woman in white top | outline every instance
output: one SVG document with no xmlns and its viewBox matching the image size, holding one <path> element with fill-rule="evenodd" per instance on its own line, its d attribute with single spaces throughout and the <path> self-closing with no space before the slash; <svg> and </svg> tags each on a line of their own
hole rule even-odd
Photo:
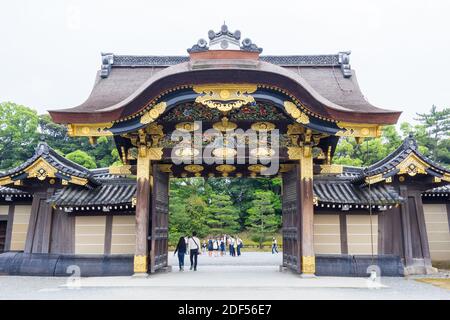
<svg viewBox="0 0 450 320">
<path fill-rule="evenodd" d="M 188 242 L 188 246 L 190 254 L 190 261 L 191 265 L 190 270 L 194 269 L 194 271 L 197 271 L 197 264 L 198 256 L 200 248 L 200 240 L 195 236 L 197 235 L 195 231 L 194 230 L 191 237 L 189 237 Z"/>
<path fill-rule="evenodd" d="M 218 251 L 219 245 L 217 239 L 214 239 L 213 242 L 213 247 L 214 253 L 217 258 L 218 255 Z"/>
</svg>

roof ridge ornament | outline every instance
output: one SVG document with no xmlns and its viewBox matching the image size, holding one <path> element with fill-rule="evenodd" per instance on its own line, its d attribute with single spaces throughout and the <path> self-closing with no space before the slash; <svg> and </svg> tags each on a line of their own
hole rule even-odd
<svg viewBox="0 0 450 320">
<path fill-rule="evenodd" d="M 348 78 L 352 76 L 352 72 L 350 62 L 350 57 L 351 51 L 342 51 L 338 53 L 338 60 L 341 67 L 341 70 L 345 78 Z"/>
<path fill-rule="evenodd" d="M 188 53 L 199 52 L 211 50 L 237 50 L 255 52 L 261 53 L 263 49 L 259 47 L 255 44 L 249 38 L 245 38 L 240 45 L 239 41 L 241 38 L 241 31 L 237 30 L 233 32 L 230 31 L 228 27 L 225 23 L 221 27 L 220 31 L 216 32 L 213 30 L 208 30 L 209 46 L 207 41 L 203 38 L 199 39 L 197 43 L 192 46 L 191 48 L 187 49 Z"/>
<path fill-rule="evenodd" d="M 106 78 L 109 76 L 111 69 L 111 67 L 114 62 L 114 54 L 112 53 L 101 53 L 102 62 L 101 69 L 101 76 L 102 78 Z"/>
</svg>

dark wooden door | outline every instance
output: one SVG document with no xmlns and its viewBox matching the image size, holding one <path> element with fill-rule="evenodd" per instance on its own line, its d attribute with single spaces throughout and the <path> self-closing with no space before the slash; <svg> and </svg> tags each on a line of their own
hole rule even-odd
<svg viewBox="0 0 450 320">
<path fill-rule="evenodd" d="M 6 235 L 7 221 L 0 221 L 0 253 L 4 252 L 5 246 Z"/>
<path fill-rule="evenodd" d="M 152 273 L 168 265 L 168 217 L 169 195 L 169 175 L 166 173 L 160 172 L 157 164 L 154 164 L 152 169 L 153 177 L 152 202 L 152 211 L 150 225 L 150 272 Z"/>
<path fill-rule="evenodd" d="M 299 191 L 300 186 L 298 180 L 298 173 L 299 167 L 297 164 L 292 171 L 283 174 L 282 212 L 283 226 L 282 230 L 283 240 L 283 266 L 287 267 L 296 272 L 301 273 L 301 247 L 299 203 Z"/>
</svg>

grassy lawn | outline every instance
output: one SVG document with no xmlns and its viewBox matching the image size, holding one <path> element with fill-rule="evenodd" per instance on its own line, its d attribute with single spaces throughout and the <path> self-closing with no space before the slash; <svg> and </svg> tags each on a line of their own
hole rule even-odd
<svg viewBox="0 0 450 320">
<path fill-rule="evenodd" d="M 425 279 L 414 279 L 417 281 L 424 283 L 431 284 L 435 286 L 449 290 L 450 290 L 450 278 L 427 278 Z"/>
</svg>

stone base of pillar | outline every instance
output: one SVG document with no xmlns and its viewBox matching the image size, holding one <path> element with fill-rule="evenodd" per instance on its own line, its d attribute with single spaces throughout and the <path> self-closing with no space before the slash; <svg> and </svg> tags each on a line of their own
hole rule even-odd
<svg viewBox="0 0 450 320">
<path fill-rule="evenodd" d="M 315 274 L 307 273 L 303 273 L 299 275 L 301 276 L 299 277 L 307 279 L 316 278 L 316 275 Z"/>
<path fill-rule="evenodd" d="M 144 278 L 148 278 L 149 276 L 149 274 L 147 273 L 134 273 L 132 276 L 132 278 L 140 278 L 140 279 Z"/>
<path fill-rule="evenodd" d="M 437 274 L 439 269 L 432 267 L 432 265 L 424 261 L 424 259 L 419 259 L 415 258 L 414 260 L 413 258 L 413 263 L 404 267 L 404 274 L 405 276 L 414 275 L 424 275 Z"/>
<path fill-rule="evenodd" d="M 404 267 L 404 276 L 419 275 L 429 275 L 436 274 L 438 273 L 438 269 L 433 267 L 415 266 Z"/>
</svg>

